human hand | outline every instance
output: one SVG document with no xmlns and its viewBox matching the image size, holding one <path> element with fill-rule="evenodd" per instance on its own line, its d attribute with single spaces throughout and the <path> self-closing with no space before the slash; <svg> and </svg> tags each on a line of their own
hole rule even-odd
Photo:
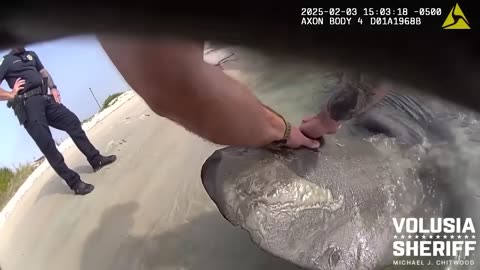
<svg viewBox="0 0 480 270">
<path fill-rule="evenodd" d="M 319 141 L 318 140 L 314 140 L 307 137 L 300 131 L 299 127 L 293 126 L 292 126 L 290 135 L 288 139 L 287 140 L 286 147 L 292 148 L 296 148 L 305 147 L 312 149 L 316 149 L 320 147 L 321 145 Z"/>
<path fill-rule="evenodd" d="M 330 117 L 327 111 L 323 111 L 318 114 L 313 116 L 307 117 L 302 120 L 302 123 L 299 128 L 301 132 L 310 138 L 318 139 L 319 138 L 326 134 L 334 134 L 340 127 L 340 123 L 330 118 Z"/>
<path fill-rule="evenodd" d="M 300 130 L 298 126 L 293 126 L 285 120 L 283 116 L 276 112 L 268 106 L 264 105 L 265 111 L 269 117 L 271 125 L 277 136 L 277 140 L 271 143 L 266 147 L 276 149 L 285 147 L 290 148 L 299 148 L 303 146 L 307 148 L 316 149 L 322 146 L 318 140 L 311 139 L 305 136 Z"/>
<path fill-rule="evenodd" d="M 59 93 L 58 89 L 54 88 L 55 89 L 51 89 L 51 94 L 53 95 L 54 99 L 57 103 L 61 103 L 60 92 Z"/>
<path fill-rule="evenodd" d="M 25 80 L 21 79 L 22 78 L 17 78 L 17 80 L 16 80 L 14 85 L 12 91 L 13 96 L 16 96 L 19 91 L 24 89 Z"/>
</svg>

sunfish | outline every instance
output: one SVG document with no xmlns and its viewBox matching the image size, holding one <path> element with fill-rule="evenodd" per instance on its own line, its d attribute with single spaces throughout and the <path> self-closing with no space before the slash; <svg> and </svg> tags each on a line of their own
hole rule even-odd
<svg viewBox="0 0 480 270">
<path fill-rule="evenodd" d="M 414 164 L 409 160 L 393 160 L 365 140 L 353 139 L 343 141 L 342 147 L 328 141 L 320 152 L 308 150 L 288 150 L 278 153 L 264 149 L 228 147 L 216 151 L 204 164 L 201 175 L 204 186 L 224 217 L 233 224 L 247 230 L 256 244 L 274 255 L 288 260 L 307 269 L 373 269 L 391 264 L 393 259 L 392 244 L 395 229 L 391 222 L 393 217 L 442 217 L 444 208 L 442 198 L 436 194 L 437 188 L 434 181 L 420 180 Z"/>
<path fill-rule="evenodd" d="M 422 145 L 428 136 L 435 137 L 431 141 L 448 138 L 447 132 L 435 125 L 434 116 L 422 108 L 424 104 L 392 92 L 385 100 L 350 124 L 348 129 L 353 132 L 344 132 L 332 137 L 327 137 L 325 145 L 318 152 L 306 149 L 275 151 L 259 148 L 225 147 L 214 152 L 204 163 L 201 173 L 203 185 L 225 219 L 249 232 L 253 242 L 269 253 L 292 262 L 306 269 L 350 270 L 357 269 L 380 269 L 391 264 L 394 259 L 392 246 L 396 232 L 392 220 L 396 218 L 415 217 L 428 220 L 445 216 L 450 206 L 444 190 L 445 185 L 424 161 L 425 149 Z"/>
</svg>

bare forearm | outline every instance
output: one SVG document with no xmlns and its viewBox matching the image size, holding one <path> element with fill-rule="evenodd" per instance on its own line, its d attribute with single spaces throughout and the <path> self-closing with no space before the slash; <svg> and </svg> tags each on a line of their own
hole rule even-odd
<svg viewBox="0 0 480 270">
<path fill-rule="evenodd" d="M 185 100 L 184 106 L 176 107 L 174 99 L 159 106 L 166 116 L 178 122 L 199 135 L 219 144 L 250 146 L 261 146 L 282 138 L 285 127 L 283 120 L 264 107 L 251 92 L 248 88 L 237 81 L 229 77 L 217 68 L 202 62 L 202 66 L 187 75 L 184 96 L 177 96 L 175 99 Z M 169 92 L 164 94 L 173 97 Z"/>
<path fill-rule="evenodd" d="M 14 94 L 12 94 L 12 92 L 7 91 L 1 88 L 0 89 L 0 99 L 1 101 L 10 100 L 14 98 Z"/>
<path fill-rule="evenodd" d="M 55 85 L 55 84 L 52 77 L 46 69 L 42 69 L 41 71 L 40 69 L 40 72 L 42 76 L 42 77 L 47 78 L 48 85 L 49 89 L 53 89 Z"/>
<path fill-rule="evenodd" d="M 129 83 L 144 99 L 149 106 L 158 114 L 174 121 L 200 136 L 218 144 L 248 146 L 260 146 L 282 138 L 285 127 L 282 119 L 266 109 L 262 105 L 246 87 L 226 75 L 219 69 L 207 64 L 203 60 L 203 49 L 188 43 L 167 41 L 147 44 L 134 42 L 122 43 L 115 41 L 110 41 L 103 39 L 102 44 L 115 65 Z"/>
</svg>

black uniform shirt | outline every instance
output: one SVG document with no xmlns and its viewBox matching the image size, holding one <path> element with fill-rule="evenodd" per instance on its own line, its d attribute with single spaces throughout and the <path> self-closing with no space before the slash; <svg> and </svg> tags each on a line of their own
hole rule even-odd
<svg viewBox="0 0 480 270">
<path fill-rule="evenodd" d="M 0 83 L 5 79 L 12 90 L 17 78 L 25 79 L 24 89 L 19 93 L 23 93 L 31 89 L 37 88 L 42 85 L 42 76 L 40 72 L 44 67 L 36 53 L 32 51 L 25 51 L 18 54 L 11 52 L 0 59 Z"/>
</svg>

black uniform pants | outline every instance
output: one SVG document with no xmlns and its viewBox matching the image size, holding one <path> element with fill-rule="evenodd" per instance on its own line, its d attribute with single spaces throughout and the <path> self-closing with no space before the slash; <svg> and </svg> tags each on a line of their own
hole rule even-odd
<svg viewBox="0 0 480 270">
<path fill-rule="evenodd" d="M 65 163 L 63 155 L 57 149 L 56 144 L 52 136 L 49 126 L 67 132 L 80 151 L 84 154 L 91 165 L 95 165 L 100 155 L 99 151 L 92 145 L 85 133 L 77 116 L 62 104 L 59 104 L 54 101 L 53 97 L 49 96 L 36 95 L 25 100 L 25 104 L 28 120 L 24 123 L 24 127 L 40 149 L 49 163 L 59 176 L 72 188 L 75 183 L 80 179 L 79 175 L 68 167 Z"/>
</svg>

